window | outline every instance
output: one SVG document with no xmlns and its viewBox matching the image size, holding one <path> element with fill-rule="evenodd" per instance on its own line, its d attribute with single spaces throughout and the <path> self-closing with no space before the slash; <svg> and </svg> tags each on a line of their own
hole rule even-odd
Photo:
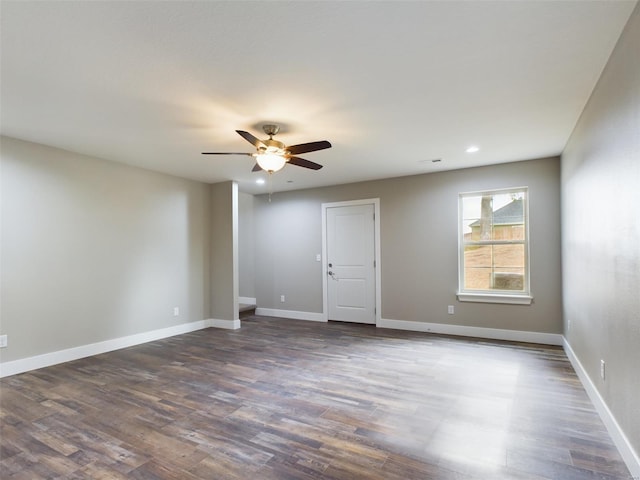
<svg viewBox="0 0 640 480">
<path fill-rule="evenodd" d="M 458 300 L 465 301 L 530 304 L 528 254 L 528 226 L 527 187 L 459 194 L 459 285 Z"/>
</svg>

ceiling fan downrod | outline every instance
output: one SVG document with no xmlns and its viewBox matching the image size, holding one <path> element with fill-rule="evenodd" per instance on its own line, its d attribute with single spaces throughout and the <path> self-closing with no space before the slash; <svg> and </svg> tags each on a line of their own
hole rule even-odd
<svg viewBox="0 0 640 480">
<path fill-rule="evenodd" d="M 265 133 L 265 134 L 269 135 L 270 139 L 280 131 L 280 126 L 279 126 L 275 124 L 264 124 L 262 128 Z"/>
</svg>

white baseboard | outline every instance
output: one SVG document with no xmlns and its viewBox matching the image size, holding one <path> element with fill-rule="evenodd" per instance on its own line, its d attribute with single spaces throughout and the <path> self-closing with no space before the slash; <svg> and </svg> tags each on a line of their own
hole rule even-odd
<svg viewBox="0 0 640 480">
<path fill-rule="evenodd" d="M 215 328 L 230 329 L 235 330 L 241 328 L 241 321 L 238 319 L 233 320 L 213 319 L 208 320 L 210 326 Z"/>
<path fill-rule="evenodd" d="M 567 340 L 563 336 L 563 347 L 571 363 L 595 408 L 606 427 L 614 443 L 622 457 L 633 478 L 640 478 L 640 459 L 614 417 L 573 350 Z"/>
<path fill-rule="evenodd" d="M 81 346 L 12 361 L 0 363 L 0 378 L 54 365 L 87 357 L 149 342 L 206 328 L 212 326 L 210 319 L 193 322 L 141 333 Z"/>
<path fill-rule="evenodd" d="M 256 305 L 256 298 L 252 297 L 245 297 L 239 296 L 238 298 L 238 302 L 242 304 Z"/>
<path fill-rule="evenodd" d="M 415 331 L 460 336 L 512 341 L 562 346 L 562 335 L 558 334 L 490 328 L 443 324 L 399 320 L 385 319 L 380 319 L 376 326 L 382 328 Z"/>
<path fill-rule="evenodd" d="M 321 313 L 286 310 L 263 308 L 256 308 L 256 315 L 263 316 L 277 317 L 289 319 L 306 320 L 308 321 L 325 322 L 324 315 Z"/>
</svg>

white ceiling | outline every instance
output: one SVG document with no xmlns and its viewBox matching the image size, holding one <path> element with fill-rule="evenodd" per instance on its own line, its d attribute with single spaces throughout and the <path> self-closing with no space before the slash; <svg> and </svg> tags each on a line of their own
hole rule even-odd
<svg viewBox="0 0 640 480">
<path fill-rule="evenodd" d="M 328 139 L 334 148 L 301 156 L 325 166 L 317 172 L 289 165 L 273 177 L 273 189 L 278 191 L 421 173 L 557 155 L 562 150 L 636 2 L 632 1 L 445 1 L 271 2 L 143 1 L 15 2 L 1 1 L 1 134 L 206 182 L 237 180 L 242 191 L 261 194 L 267 187 L 254 184 L 263 173 L 250 173 L 254 160 L 247 156 L 202 156 L 200 151 L 253 151 L 253 147 L 233 131 L 240 128 L 266 139 L 259 126 L 270 121 L 283 125 L 277 139 L 289 144 Z M 481 147 L 476 154 L 464 153 L 470 143 Z"/>
</svg>

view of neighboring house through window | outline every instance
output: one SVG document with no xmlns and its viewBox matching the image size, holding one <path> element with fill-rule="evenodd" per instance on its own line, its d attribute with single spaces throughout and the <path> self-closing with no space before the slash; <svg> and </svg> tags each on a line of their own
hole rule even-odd
<svg viewBox="0 0 640 480">
<path fill-rule="evenodd" d="M 507 295 L 529 295 L 528 249 L 527 200 L 527 187 L 521 187 L 512 189 L 460 194 L 459 200 L 460 258 L 460 293 L 483 293 Z"/>
</svg>

